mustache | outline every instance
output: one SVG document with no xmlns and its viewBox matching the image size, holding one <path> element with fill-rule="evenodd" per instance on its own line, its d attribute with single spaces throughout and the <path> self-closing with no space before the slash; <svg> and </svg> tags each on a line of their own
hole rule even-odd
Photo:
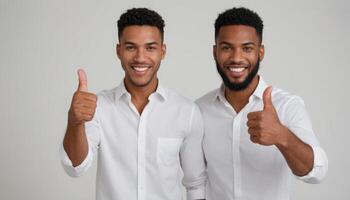
<svg viewBox="0 0 350 200">
<path fill-rule="evenodd" d="M 247 67 L 250 65 L 248 64 L 243 62 L 239 62 L 229 61 L 231 62 L 224 63 L 224 64 L 225 67 L 229 66 L 242 67 Z"/>
</svg>

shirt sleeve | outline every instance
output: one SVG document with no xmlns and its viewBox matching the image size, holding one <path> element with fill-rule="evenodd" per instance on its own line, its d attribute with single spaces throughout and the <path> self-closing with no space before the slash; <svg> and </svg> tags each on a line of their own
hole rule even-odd
<svg viewBox="0 0 350 200">
<path fill-rule="evenodd" d="M 189 130 L 186 136 L 182 145 L 180 153 L 181 161 L 181 165 L 184 173 L 183 184 L 186 188 L 188 200 L 201 199 L 205 199 L 205 186 L 207 178 L 205 165 L 204 156 L 202 145 L 204 128 L 201 114 L 197 106 L 194 104 L 191 115 Z"/>
<path fill-rule="evenodd" d="M 288 128 L 291 131 L 300 139 L 311 147 L 313 151 L 314 157 L 313 167 L 311 171 L 307 175 L 299 177 L 300 176 L 295 176 L 299 179 L 307 183 L 320 183 L 325 177 L 328 170 L 328 160 L 325 151 L 321 147 L 313 131 L 310 118 L 305 108 L 303 100 L 299 97 L 295 97 L 288 102 L 285 112 L 285 124 Z"/>
<path fill-rule="evenodd" d="M 101 129 L 98 114 L 98 106 L 92 120 L 88 122 L 85 123 L 85 132 L 87 137 L 88 143 L 88 153 L 86 157 L 80 165 L 73 167 L 72 163 L 63 146 L 63 143 L 60 147 L 59 152 L 62 165 L 67 174 L 73 177 L 78 177 L 80 176 L 89 169 L 92 164 L 94 155 L 95 155 L 98 149 L 99 144 L 100 140 L 100 135 Z"/>
</svg>

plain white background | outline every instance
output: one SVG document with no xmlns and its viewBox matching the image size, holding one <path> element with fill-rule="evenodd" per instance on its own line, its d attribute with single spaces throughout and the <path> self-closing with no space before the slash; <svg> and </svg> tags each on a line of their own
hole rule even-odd
<svg viewBox="0 0 350 200">
<path fill-rule="evenodd" d="M 312 120 L 315 131 L 329 158 L 329 172 L 325 180 L 319 185 L 310 185 L 294 180 L 291 199 L 306 200 L 314 199 L 323 200 L 334 199 L 341 200 L 350 199 L 349 183 L 350 175 L 348 122 L 349 104 L 349 60 L 350 30 L 348 21 L 350 17 L 349 2 L 345 0 L 330 1 L 258 1 L 166 1 L 162 0 L 142 1 L 70 1 L 66 0 L 54 1 L 7 1 L 1 0 L 0 7 L 0 130 L 0 199 L 9 200 L 25 199 L 29 200 L 46 199 L 54 200 L 67 199 L 93 200 L 95 192 L 95 176 L 96 164 L 84 175 L 77 179 L 68 177 L 61 167 L 58 155 L 58 149 L 64 134 L 71 97 L 77 86 L 76 68 L 81 67 L 87 71 L 89 91 L 94 92 L 115 87 L 121 80 L 123 73 L 120 64 L 115 55 L 115 43 L 117 39 L 116 22 L 122 12 L 131 7 L 147 7 L 158 11 L 166 21 L 165 36 L 168 52 L 159 72 L 159 76 L 163 84 L 194 100 L 210 90 L 219 86 L 220 82 L 212 57 L 212 47 L 214 40 L 214 21 L 219 13 L 234 6 L 245 6 L 258 12 L 265 22 L 264 39 L 266 54 L 260 73 L 268 83 L 303 97 Z"/>
</svg>

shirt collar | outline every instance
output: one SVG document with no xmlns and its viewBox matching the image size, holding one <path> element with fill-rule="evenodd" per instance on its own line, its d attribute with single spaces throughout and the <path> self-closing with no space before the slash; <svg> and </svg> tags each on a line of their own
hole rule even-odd
<svg viewBox="0 0 350 200">
<path fill-rule="evenodd" d="M 116 87 L 115 92 L 115 100 L 116 102 L 120 100 L 123 96 L 129 96 L 127 97 L 131 98 L 131 95 L 127 90 L 125 86 L 124 80 Z M 160 99 L 164 101 L 167 100 L 167 89 L 162 86 L 158 80 L 158 83 L 156 91 L 149 96 L 149 99 L 153 98 L 155 96 L 159 97 Z"/>
<path fill-rule="evenodd" d="M 264 80 L 260 75 L 259 78 L 259 82 L 255 90 L 252 95 L 253 96 L 257 97 L 262 100 L 263 98 L 263 94 L 265 90 L 268 86 Z"/>
<path fill-rule="evenodd" d="M 259 81 L 257 86 L 255 90 L 251 96 L 250 95 L 250 99 L 254 97 L 256 97 L 260 99 L 263 99 L 263 94 L 265 90 L 268 86 L 264 80 L 260 75 L 259 77 Z M 219 89 L 217 90 L 216 95 L 215 95 L 213 100 L 214 100 L 218 99 L 222 101 L 226 101 L 225 94 L 225 90 L 226 88 L 224 84 L 222 83 Z"/>
</svg>

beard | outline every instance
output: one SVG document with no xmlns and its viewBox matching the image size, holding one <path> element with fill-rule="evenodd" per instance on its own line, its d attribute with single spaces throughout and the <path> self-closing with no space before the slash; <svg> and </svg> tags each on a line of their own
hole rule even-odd
<svg viewBox="0 0 350 200">
<path fill-rule="evenodd" d="M 221 68 L 219 64 L 216 59 L 215 59 L 217 70 L 221 77 L 225 86 L 231 90 L 234 91 L 239 91 L 243 90 L 248 87 L 248 86 L 252 81 L 253 79 L 257 74 L 259 70 L 260 63 L 260 59 L 258 59 L 257 63 L 253 68 L 252 70 L 248 75 L 243 82 L 237 83 L 231 82 L 224 72 Z"/>
</svg>

